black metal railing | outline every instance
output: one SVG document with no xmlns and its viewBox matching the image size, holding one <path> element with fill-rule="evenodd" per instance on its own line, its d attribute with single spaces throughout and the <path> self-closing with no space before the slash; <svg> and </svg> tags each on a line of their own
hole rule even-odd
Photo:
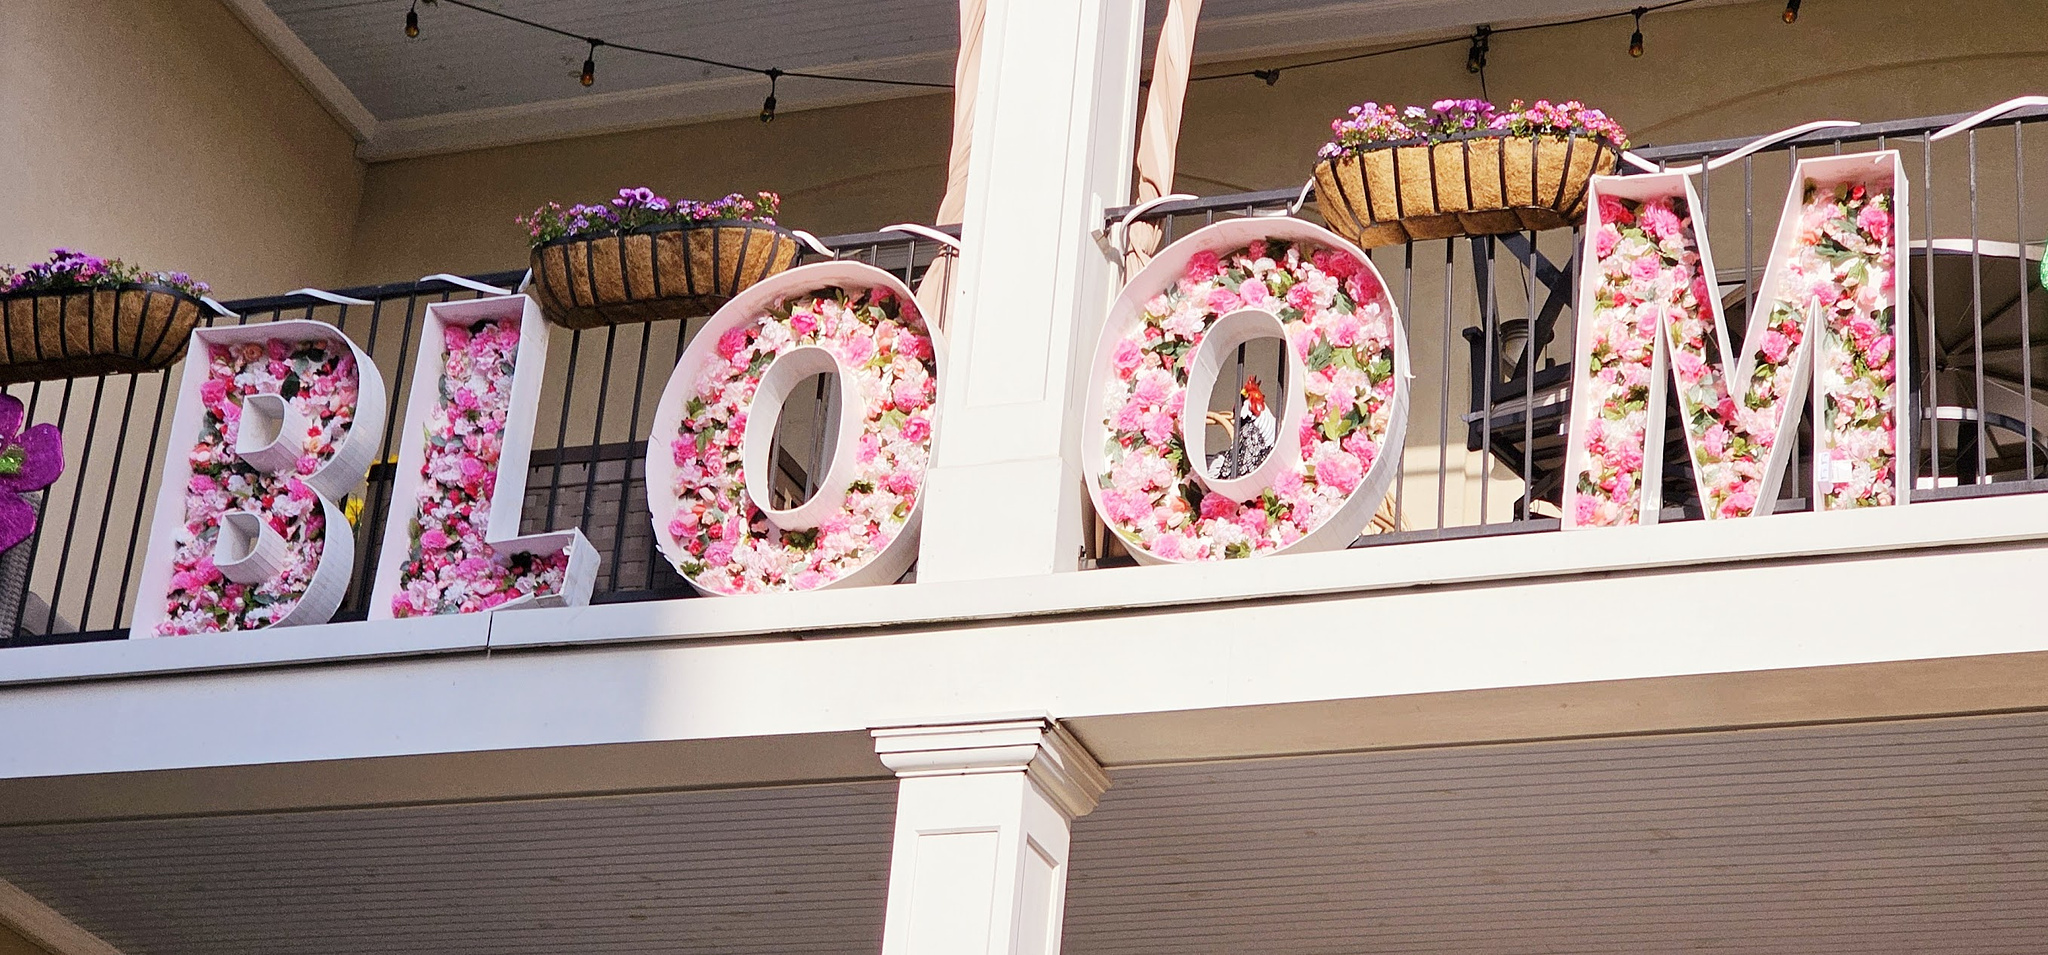
<svg viewBox="0 0 2048 955">
<path fill-rule="evenodd" d="M 1801 154 L 1895 147 L 1903 153 L 1911 184 L 1913 421 L 1916 500 L 2048 490 L 2048 392 L 2036 393 L 2035 358 L 2048 343 L 2048 296 L 2031 276 L 2048 230 L 2048 205 L 2030 209 L 2028 196 L 2048 196 L 2048 143 L 2038 142 L 2048 109 L 2018 112 L 1939 143 L 1931 136 L 1961 116 L 1821 130 L 1772 147 L 1698 177 L 1730 322 L 1736 330 L 1752 305 L 1793 163 Z M 1557 527 L 1574 328 L 1578 231 L 1413 242 L 1371 251 L 1406 322 L 1414 370 L 1408 439 L 1386 507 L 1360 546 L 1468 536 L 1540 532 Z M 59 483 L 37 497 L 45 518 L 35 537 L 0 559 L 0 646 L 124 637 L 169 419 L 171 375 L 159 373 L 16 385 L 6 389 L 29 403 L 31 420 L 56 422 L 67 434 L 68 468 Z M 699 320 L 553 332 L 522 531 L 581 526 L 603 557 L 594 599 L 608 602 L 686 597 L 691 593 L 655 550 L 645 502 L 641 456 L 660 391 Z M 423 305 L 479 294 L 457 283 L 427 280 L 339 291 L 368 305 L 340 305 L 291 294 L 229 303 L 241 323 L 310 317 L 337 325 L 373 356 L 394 390 L 383 452 L 359 489 L 358 568 L 340 619 L 361 618 L 387 509 L 397 429 Z M 1223 217 L 1284 212 L 1300 194 L 1291 188 L 1163 204 L 1147 214 L 1169 241 Z M 940 252 L 930 241 L 879 231 L 825 240 L 838 252 L 915 280 Z M 1697 516 L 1683 454 L 1672 447 L 1665 520 Z M 1746 139 L 1637 150 L 1649 161 L 1681 166 L 1740 147 Z M 1806 435 L 1780 509 L 1802 509 L 1810 438 Z M 1098 529 L 1088 563 L 1097 566 L 1129 562 Z M 471 277 L 499 288 L 516 286 L 520 272 Z M 7 584 L 9 562 L 26 577 L 19 587 Z M 794 468 L 814 468 L 799 452 Z M 1313 199 L 1298 214 L 1315 218 Z"/>
</svg>

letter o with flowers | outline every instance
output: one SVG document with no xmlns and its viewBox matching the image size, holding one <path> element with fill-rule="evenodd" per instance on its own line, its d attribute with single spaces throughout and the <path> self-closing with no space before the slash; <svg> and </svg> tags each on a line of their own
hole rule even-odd
<svg viewBox="0 0 2048 955">
<path fill-rule="evenodd" d="M 1344 548 L 1362 532 L 1394 479 L 1406 429 L 1408 360 L 1405 332 L 1379 273 L 1362 250 L 1327 230 L 1293 218 L 1225 220 L 1176 241 L 1133 277 L 1112 308 L 1096 350 L 1084 421 L 1083 450 L 1088 488 L 1099 515 L 1138 560 L 1147 563 L 1189 562 Z M 1207 453 L 1204 406 L 1228 351 L 1259 337 L 1284 338 L 1285 392 L 1271 449 L 1240 473 L 1226 474 Z"/>
<path fill-rule="evenodd" d="M 829 262 L 792 269 L 753 286 L 727 303 L 700 330 L 676 366 L 658 407 L 646 465 L 649 504 L 657 542 L 675 568 L 699 593 L 726 595 L 892 583 L 915 559 L 923 484 L 931 452 L 940 342 L 924 320 L 908 287 L 887 272 L 858 262 Z M 793 503 L 778 499 L 772 486 L 776 434 L 784 403 L 798 384 L 829 371 L 837 380 L 836 411 L 818 423 L 830 460 L 810 497 Z"/>
</svg>

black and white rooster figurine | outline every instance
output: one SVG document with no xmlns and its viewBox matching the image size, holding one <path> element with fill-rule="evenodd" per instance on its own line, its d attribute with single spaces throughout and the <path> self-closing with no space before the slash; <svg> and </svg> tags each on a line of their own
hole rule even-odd
<svg viewBox="0 0 2048 955">
<path fill-rule="evenodd" d="M 1277 441 L 1277 421 L 1268 407 L 1258 377 L 1252 376 L 1247 378 L 1241 390 L 1241 400 L 1235 415 L 1231 443 L 1228 449 L 1212 457 L 1208 463 L 1210 476 L 1229 480 L 1249 473 L 1260 465 Z"/>
</svg>

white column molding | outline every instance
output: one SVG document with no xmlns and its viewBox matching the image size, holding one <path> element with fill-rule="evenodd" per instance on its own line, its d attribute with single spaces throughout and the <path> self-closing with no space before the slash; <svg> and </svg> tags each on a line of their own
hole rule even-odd
<svg viewBox="0 0 2048 955">
<path fill-rule="evenodd" d="M 8 927 L 52 955 L 123 955 L 120 951 L 91 932 L 81 927 L 11 882 L 0 880 L 0 924 Z"/>
<path fill-rule="evenodd" d="M 949 340 L 932 464 L 926 484 L 919 580 L 1018 578 L 1074 569 L 1078 563 L 1084 506 L 1073 414 L 1086 375 L 1084 354 L 1116 288 L 1116 263 L 1092 237 L 1104 210 L 1129 201 L 1144 5 L 1136 0 L 988 0 L 977 87 L 960 260 L 948 321 Z M 991 528 L 990 514 L 1002 514 L 1000 526 Z"/>
<path fill-rule="evenodd" d="M 1065 727 L 1043 715 L 1023 718 L 933 726 L 908 726 L 877 729 L 873 732 L 880 761 L 900 778 L 1015 772 L 1023 772 L 1071 819 L 1089 814 L 1111 781 L 1095 759 Z"/>
<path fill-rule="evenodd" d="M 1058 955 L 1073 819 L 1090 812 L 1110 781 L 1099 765 L 1070 733 L 1043 715 L 952 724 L 892 727 L 873 730 L 878 756 L 901 779 L 882 955 Z"/>
</svg>

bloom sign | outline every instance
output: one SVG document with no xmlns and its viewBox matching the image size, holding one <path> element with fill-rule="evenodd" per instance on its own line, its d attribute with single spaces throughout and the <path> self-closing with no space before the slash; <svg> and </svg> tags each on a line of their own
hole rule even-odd
<svg viewBox="0 0 2048 955">
<path fill-rule="evenodd" d="M 1696 192 L 1686 172 L 1597 178 L 1585 236 L 1578 343 L 1563 522 L 1566 528 L 1654 523 L 1659 509 L 1667 366 L 1674 384 L 1699 499 L 1708 520 L 1770 513 L 1794 447 L 1799 405 L 1811 388 L 1816 434 L 1812 489 L 1817 510 L 1901 504 L 1909 491 L 1898 411 L 1907 388 L 1906 323 L 1897 321 L 1895 305 L 1907 297 L 1902 250 L 1906 181 L 1895 151 L 1801 160 L 1797 165 L 1774 247 L 1740 352 L 1731 350 Z"/>
</svg>

